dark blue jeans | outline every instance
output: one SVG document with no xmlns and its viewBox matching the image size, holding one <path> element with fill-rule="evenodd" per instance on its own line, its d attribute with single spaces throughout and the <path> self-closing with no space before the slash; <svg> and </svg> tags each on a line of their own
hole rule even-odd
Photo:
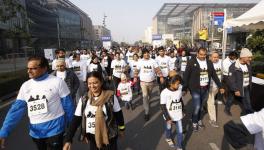
<svg viewBox="0 0 264 150">
<path fill-rule="evenodd" d="M 232 105 L 235 98 L 234 92 L 232 91 L 225 91 L 228 92 L 227 95 L 227 99 L 225 107 L 225 110 L 230 111 Z"/>
<path fill-rule="evenodd" d="M 183 146 L 183 133 L 182 120 L 178 120 L 180 121 L 173 121 L 173 125 L 174 123 L 176 127 L 176 133 L 177 133 L 175 138 L 176 140 L 174 141 L 177 141 L 177 145 L 176 143 L 177 148 L 182 148 Z M 165 135 L 167 139 L 172 139 L 173 135 L 172 134 L 172 124 L 170 124 L 166 122 L 165 125 Z"/>
<path fill-rule="evenodd" d="M 254 112 L 254 111 L 251 105 L 250 94 L 249 87 L 244 87 L 243 89 L 244 93 L 240 93 L 244 95 L 242 97 L 238 97 L 238 100 L 241 100 L 242 103 L 244 108 L 245 114 L 248 114 Z M 225 109 L 229 111 L 230 111 L 230 109 L 235 98 L 234 92 L 231 92 L 230 90 L 230 94 L 227 95 L 229 95 L 227 101 Z"/>
<path fill-rule="evenodd" d="M 253 113 L 254 112 L 251 105 L 250 94 L 249 87 L 244 87 L 244 94 L 242 98 L 241 96 L 241 98 L 244 108 L 246 114 Z"/>
<path fill-rule="evenodd" d="M 192 122 L 194 123 L 198 123 L 199 120 L 201 120 L 201 115 L 202 107 L 205 100 L 206 102 L 208 95 L 208 88 L 200 88 L 199 90 L 195 91 L 191 91 L 191 93 L 193 105 Z"/>
</svg>

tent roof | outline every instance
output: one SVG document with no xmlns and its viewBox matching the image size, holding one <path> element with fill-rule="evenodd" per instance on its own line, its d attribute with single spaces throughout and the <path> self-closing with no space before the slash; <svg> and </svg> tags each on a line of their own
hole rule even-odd
<svg viewBox="0 0 264 150">
<path fill-rule="evenodd" d="M 264 0 L 261 0 L 259 3 L 249 10 L 240 16 L 236 18 L 228 20 L 223 24 L 227 27 L 231 27 L 247 25 L 258 23 L 262 21 L 264 21 Z"/>
</svg>

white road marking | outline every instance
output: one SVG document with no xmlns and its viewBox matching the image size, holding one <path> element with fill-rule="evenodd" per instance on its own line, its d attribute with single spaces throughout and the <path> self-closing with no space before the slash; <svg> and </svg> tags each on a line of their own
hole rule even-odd
<svg viewBox="0 0 264 150">
<path fill-rule="evenodd" d="M 209 143 L 209 144 L 212 149 L 213 150 L 220 150 L 216 144 L 214 143 Z"/>
</svg>

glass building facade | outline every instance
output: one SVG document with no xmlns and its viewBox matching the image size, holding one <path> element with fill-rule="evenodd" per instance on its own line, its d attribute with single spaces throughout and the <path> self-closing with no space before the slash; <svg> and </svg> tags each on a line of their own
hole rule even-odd
<svg viewBox="0 0 264 150">
<path fill-rule="evenodd" d="M 247 3 L 191 3 L 165 3 L 157 13 L 153 20 L 154 24 L 153 34 L 173 34 L 175 40 L 188 39 L 193 43 L 198 40 L 198 32 L 204 27 L 208 28 L 210 35 L 213 31 L 214 35 L 214 38 L 219 39 L 221 38 L 221 34 L 222 33 L 218 32 L 219 25 L 214 25 L 214 21 L 211 17 L 212 12 L 222 12 L 225 8 L 227 11 L 227 18 L 234 18 L 242 14 L 254 6 L 257 3 L 252 3 Z M 233 29 L 230 33 L 232 33 Z M 228 37 L 231 38 L 233 37 Z"/>
<path fill-rule="evenodd" d="M 94 34 L 92 22 L 88 15 L 73 4 L 68 0 L 19 0 L 25 9 L 24 17 L 19 13 L 17 13 L 17 16 L 11 19 L 4 23 L 0 21 L 0 54 L 4 55 L 15 49 L 23 54 L 24 50 L 20 47 L 30 47 L 34 53 L 42 53 L 44 48 L 63 48 L 67 50 L 71 50 L 77 48 L 92 48 L 94 43 Z M 13 28 L 14 26 L 20 28 L 25 32 L 29 39 L 25 40 L 20 36 L 16 36 L 14 39 L 7 37 L 4 33 Z M 0 7 L 5 7 L 2 3 Z"/>
</svg>

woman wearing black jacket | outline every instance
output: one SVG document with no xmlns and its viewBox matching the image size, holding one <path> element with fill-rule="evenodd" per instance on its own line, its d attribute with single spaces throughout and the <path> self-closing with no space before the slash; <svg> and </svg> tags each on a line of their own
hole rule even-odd
<svg viewBox="0 0 264 150">
<path fill-rule="evenodd" d="M 114 91 L 109 90 L 105 90 L 102 85 L 103 85 L 103 78 L 100 72 L 92 72 L 87 74 L 87 82 L 89 90 L 88 94 L 87 94 L 79 100 L 79 102 L 75 112 L 74 118 L 66 134 L 65 140 L 66 142 L 64 146 L 63 150 L 70 150 L 73 137 L 78 127 L 81 125 L 81 132 L 82 140 L 89 141 L 90 150 L 117 150 L 117 140 L 118 134 L 122 134 L 125 129 L 124 122 L 123 114 L 118 101 L 115 95 L 114 96 Z"/>
</svg>

